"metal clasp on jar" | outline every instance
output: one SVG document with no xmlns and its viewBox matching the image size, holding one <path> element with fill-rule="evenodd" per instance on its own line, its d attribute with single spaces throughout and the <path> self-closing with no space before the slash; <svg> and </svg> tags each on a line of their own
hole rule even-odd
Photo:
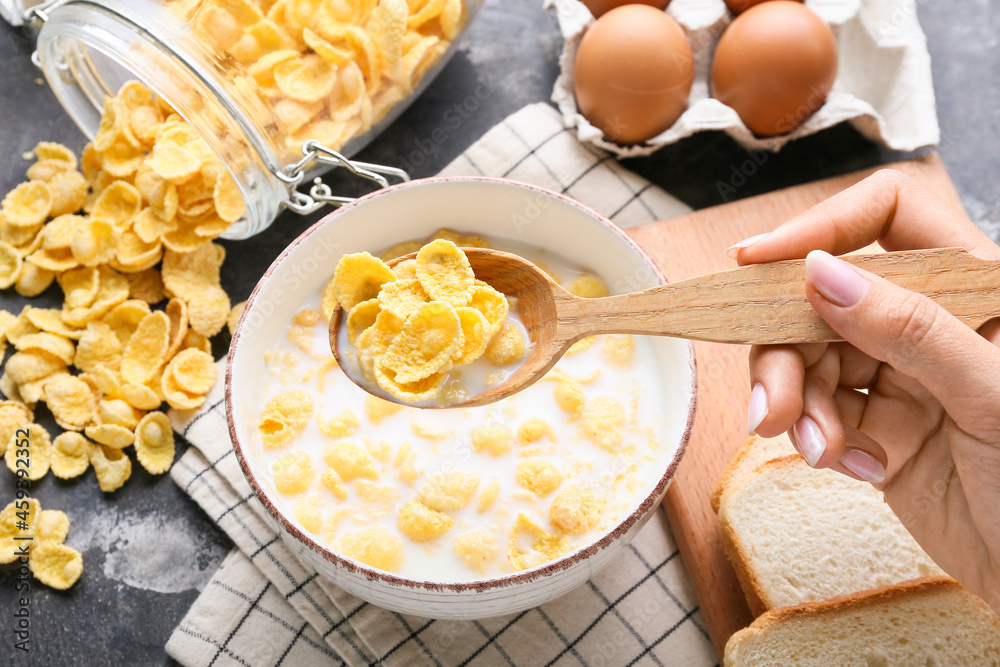
<svg viewBox="0 0 1000 667">
<path fill-rule="evenodd" d="M 351 160 L 340 153 L 323 145 L 314 139 L 303 144 L 302 148 L 303 158 L 297 162 L 286 166 L 275 174 L 288 188 L 288 200 L 282 203 L 283 207 L 303 215 L 310 214 L 328 204 L 335 207 L 351 202 L 353 198 L 333 195 L 329 186 L 324 183 L 320 177 L 315 178 L 308 194 L 297 189 L 303 180 L 307 169 L 314 161 L 334 167 L 343 167 L 355 174 L 378 184 L 381 189 L 390 186 L 386 176 L 396 177 L 401 182 L 411 181 L 411 176 L 405 171 L 398 168 Z"/>
</svg>

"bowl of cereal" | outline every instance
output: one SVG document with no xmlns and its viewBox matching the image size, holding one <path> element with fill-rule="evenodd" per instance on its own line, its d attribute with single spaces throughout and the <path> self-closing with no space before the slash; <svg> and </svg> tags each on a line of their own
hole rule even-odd
<svg viewBox="0 0 1000 667">
<path fill-rule="evenodd" d="M 227 417 L 238 461 L 268 519 L 293 551 L 335 584 L 366 601 L 399 612 L 427 617 L 466 619 L 502 615 L 537 606 L 573 589 L 616 558 L 656 509 L 681 458 L 689 436 L 696 400 L 694 355 L 690 342 L 669 338 L 610 335 L 581 339 L 542 380 L 504 401 L 476 408 L 430 410 L 397 405 L 361 390 L 344 373 L 331 356 L 327 325 L 333 302 L 329 285 L 342 258 L 366 251 L 386 261 L 441 238 L 461 247 L 490 247 L 527 257 L 575 295 L 596 297 L 645 289 L 664 282 L 662 274 L 637 245 L 607 219 L 566 197 L 528 184 L 483 177 L 446 177 L 415 181 L 375 192 L 336 211 L 307 230 L 277 258 L 252 293 L 234 333 L 226 376 Z M 481 386 L 502 381 L 515 361 L 510 354 L 486 354 L 480 360 L 488 370 L 465 375 Z"/>
</svg>

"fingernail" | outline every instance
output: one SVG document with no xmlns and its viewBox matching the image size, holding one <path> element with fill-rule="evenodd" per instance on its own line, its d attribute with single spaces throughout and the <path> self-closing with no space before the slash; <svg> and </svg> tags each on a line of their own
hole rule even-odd
<svg viewBox="0 0 1000 667">
<path fill-rule="evenodd" d="M 851 265 L 823 251 L 813 250 L 807 256 L 805 264 L 807 278 L 826 299 L 842 307 L 848 307 L 854 305 L 863 297 L 869 286 L 869 281 L 855 270 Z"/>
<path fill-rule="evenodd" d="M 768 235 L 768 233 L 764 233 L 749 237 L 729 247 L 726 252 L 731 259 L 736 259 L 739 250 L 754 244 Z"/>
<path fill-rule="evenodd" d="M 768 414 L 768 408 L 767 397 L 765 389 L 761 383 L 755 383 L 750 396 L 748 408 L 748 434 L 754 435 L 758 426 Z"/>
<path fill-rule="evenodd" d="M 815 467 L 823 454 L 827 445 L 824 435 L 814 420 L 808 416 L 804 415 L 795 423 L 793 429 L 794 441 L 799 452 L 811 467 Z"/>
<path fill-rule="evenodd" d="M 886 472 L 884 467 L 880 461 L 866 452 L 855 449 L 847 449 L 845 453 L 840 459 L 840 463 L 846 468 L 862 479 L 870 483 L 875 484 L 883 482 L 885 478 Z"/>
</svg>

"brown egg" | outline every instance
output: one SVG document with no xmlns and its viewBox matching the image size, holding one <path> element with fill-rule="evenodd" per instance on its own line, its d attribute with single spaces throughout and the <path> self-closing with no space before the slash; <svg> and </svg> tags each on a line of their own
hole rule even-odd
<svg viewBox="0 0 1000 667">
<path fill-rule="evenodd" d="M 725 0 L 725 3 L 731 12 L 738 14 L 750 8 L 768 0 Z M 801 2 L 804 0 L 799 0 L 797 1 Z"/>
<path fill-rule="evenodd" d="M 626 5 L 610 11 L 595 22 L 583 37 L 575 61 L 574 83 L 577 102 L 581 113 L 610 140 L 625 144 L 640 143 L 669 128 L 684 111 L 693 81 L 693 57 L 682 28 L 664 12 L 645 5 Z"/>
<path fill-rule="evenodd" d="M 824 104 L 836 78 L 837 68 L 837 45 L 831 29 L 813 12 L 798 2 L 787 0 L 771 0 L 750 9 L 736 17 L 719 40 L 712 65 L 712 93 L 715 98 L 734 109 L 749 129 L 759 136 L 772 136 L 787 133 L 799 125 Z"/>
<path fill-rule="evenodd" d="M 584 3 L 595 17 L 598 18 L 612 9 L 628 4 L 644 4 L 661 9 L 665 9 L 671 0 L 583 0 Z"/>
</svg>

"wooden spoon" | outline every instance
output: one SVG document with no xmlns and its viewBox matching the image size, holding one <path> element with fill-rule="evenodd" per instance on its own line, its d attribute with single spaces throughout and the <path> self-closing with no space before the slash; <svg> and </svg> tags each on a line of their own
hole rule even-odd
<svg viewBox="0 0 1000 667">
<path fill-rule="evenodd" d="M 494 250 L 467 248 L 465 252 L 477 277 L 518 302 L 518 312 L 533 344 L 529 355 L 505 382 L 458 404 L 419 406 L 456 408 L 486 405 L 516 393 L 540 379 L 576 340 L 598 334 L 646 334 L 734 344 L 779 344 L 829 342 L 843 340 L 819 316 L 805 297 L 805 264 L 803 259 L 760 264 L 698 277 L 629 294 L 593 299 L 575 297 L 551 280 L 540 268 L 518 256 Z M 973 329 L 1000 315 L 1000 262 L 980 259 L 959 248 L 842 256 L 842 259 L 915 292 L 924 293 Z M 330 344 L 336 359 L 341 361 L 337 335 L 341 318 L 338 310 L 330 321 Z M 364 390 L 386 396 L 363 379 L 350 375 Z"/>
</svg>

